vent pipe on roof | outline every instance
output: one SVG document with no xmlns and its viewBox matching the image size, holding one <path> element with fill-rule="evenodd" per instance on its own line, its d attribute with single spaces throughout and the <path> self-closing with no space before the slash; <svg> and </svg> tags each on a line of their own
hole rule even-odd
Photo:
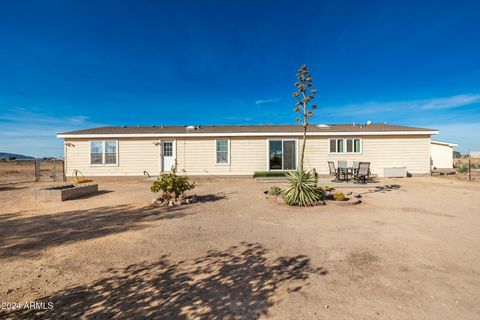
<svg viewBox="0 0 480 320">
<path fill-rule="evenodd" d="M 196 126 L 191 125 L 187 126 L 184 128 L 188 131 L 191 131 L 200 129 L 200 126 Z"/>
</svg>

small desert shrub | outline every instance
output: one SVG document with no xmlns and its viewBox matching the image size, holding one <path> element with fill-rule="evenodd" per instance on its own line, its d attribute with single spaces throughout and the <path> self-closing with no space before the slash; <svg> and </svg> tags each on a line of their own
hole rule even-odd
<svg viewBox="0 0 480 320">
<path fill-rule="evenodd" d="M 345 196 L 344 193 L 340 192 L 335 192 L 333 196 L 333 199 L 336 201 L 343 201 L 345 200 Z"/>
<path fill-rule="evenodd" d="M 165 199 L 177 198 L 185 192 L 194 188 L 196 184 L 189 182 L 188 176 L 178 176 L 176 173 L 176 167 L 174 166 L 171 173 L 163 173 L 153 184 L 150 189 L 153 192 L 158 192 L 162 191 Z"/>
<path fill-rule="evenodd" d="M 305 171 L 301 169 L 293 171 L 287 173 L 288 185 L 282 192 L 283 198 L 288 205 L 307 206 L 315 205 L 319 200 L 324 200 L 326 196 L 324 190 L 317 186 L 317 179 L 314 171 Z"/>
<path fill-rule="evenodd" d="M 329 186 L 324 186 L 323 189 L 328 192 L 328 191 L 332 191 L 336 188 Z"/>
<path fill-rule="evenodd" d="M 456 168 L 459 173 L 464 173 L 468 172 L 469 166 L 468 164 L 464 163 L 459 163 Z"/>
<path fill-rule="evenodd" d="M 269 188 L 268 193 L 269 195 L 276 196 L 280 195 L 282 192 L 281 188 L 277 186 L 273 186 Z"/>
</svg>

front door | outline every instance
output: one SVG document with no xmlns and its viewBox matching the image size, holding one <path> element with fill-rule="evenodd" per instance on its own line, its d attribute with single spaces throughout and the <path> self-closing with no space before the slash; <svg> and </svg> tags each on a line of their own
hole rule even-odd
<svg viewBox="0 0 480 320">
<path fill-rule="evenodd" d="M 163 141 L 162 144 L 163 165 L 163 171 L 171 171 L 173 166 L 175 165 L 174 148 L 174 141 Z"/>
</svg>

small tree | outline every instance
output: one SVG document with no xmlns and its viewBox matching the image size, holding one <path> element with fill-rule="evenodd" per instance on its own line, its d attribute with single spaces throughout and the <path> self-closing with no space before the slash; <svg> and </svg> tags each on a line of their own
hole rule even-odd
<svg viewBox="0 0 480 320">
<path fill-rule="evenodd" d="M 295 106 L 294 111 L 300 113 L 300 117 L 295 120 L 303 126 L 303 137 L 301 157 L 300 165 L 300 169 L 303 170 L 304 166 L 304 155 L 305 151 L 306 139 L 307 128 L 309 123 L 309 119 L 314 117 L 313 111 L 317 109 L 317 105 L 313 104 L 314 105 L 309 106 L 309 104 L 314 98 L 317 92 L 317 89 L 311 89 L 312 85 L 312 78 L 309 73 L 309 70 L 305 64 L 298 71 L 296 75 L 298 81 L 294 84 L 297 88 L 297 92 L 293 93 L 293 97 L 299 99 Z"/>
</svg>

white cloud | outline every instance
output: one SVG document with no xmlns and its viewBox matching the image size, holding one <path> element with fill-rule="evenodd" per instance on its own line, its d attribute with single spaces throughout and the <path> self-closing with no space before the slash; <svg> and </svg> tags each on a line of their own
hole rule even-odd
<svg viewBox="0 0 480 320">
<path fill-rule="evenodd" d="M 62 140 L 56 138 L 56 133 L 61 132 L 83 129 L 87 127 L 103 126 L 101 124 L 90 122 L 88 117 L 81 115 L 69 117 L 56 117 L 47 115 L 24 108 L 17 108 L 12 109 L 9 113 L 0 115 L 0 145 L 0 152 L 6 152 L 15 153 L 38 157 L 49 156 L 55 156 L 60 157 L 63 153 L 63 145 Z"/>
<path fill-rule="evenodd" d="M 390 112 L 401 113 L 401 112 L 445 110 L 450 109 L 457 108 L 477 103 L 480 103 L 480 94 L 465 94 L 448 97 L 435 98 L 429 99 L 382 102 L 373 101 L 336 107 L 325 108 L 327 114 L 332 115 L 347 115 L 351 116 L 360 115 L 366 115 Z"/>
<path fill-rule="evenodd" d="M 260 99 L 255 101 L 255 104 L 258 105 L 273 103 L 280 101 L 280 99 L 276 98 L 270 98 L 268 99 Z"/>
</svg>

